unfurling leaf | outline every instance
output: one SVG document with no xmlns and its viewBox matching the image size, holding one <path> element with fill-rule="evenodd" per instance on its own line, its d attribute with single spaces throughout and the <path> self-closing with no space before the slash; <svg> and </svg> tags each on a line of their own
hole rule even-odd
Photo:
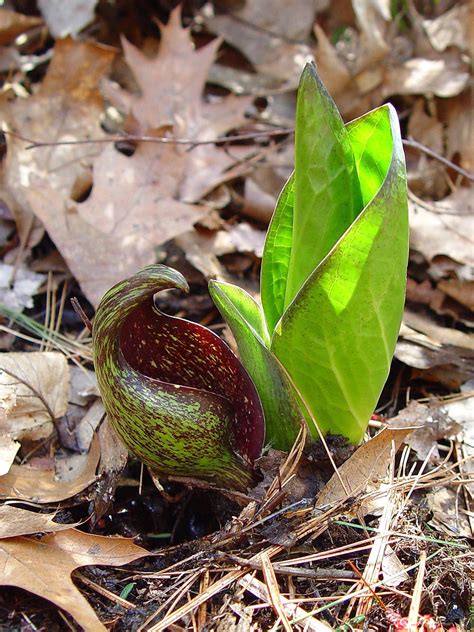
<svg viewBox="0 0 474 632">
<path fill-rule="evenodd" d="M 109 290 L 100 302 L 93 325 L 94 358 L 98 382 L 106 410 L 112 423 L 129 449 L 159 474 L 203 481 L 215 486 L 245 490 L 255 481 L 251 463 L 260 455 L 264 438 L 264 423 L 262 410 L 255 387 L 239 360 L 219 337 L 201 325 L 160 313 L 153 303 L 153 295 L 160 290 L 175 288 L 187 291 L 188 286 L 181 274 L 164 266 L 157 265 L 148 267 Z"/>
<path fill-rule="evenodd" d="M 248 310 L 240 308 L 250 302 L 239 289 L 239 301 L 235 302 L 236 289 L 226 284 L 211 282 L 210 292 L 237 339 L 243 363 L 257 386 L 265 413 L 268 442 L 280 449 L 289 449 L 297 433 L 297 417 L 304 415 L 312 438 L 317 438 L 316 423 L 321 431 L 342 435 L 355 443 L 361 440 L 388 374 L 402 317 L 408 252 L 408 224 L 405 165 L 398 121 L 393 106 L 385 105 L 344 126 L 334 103 L 312 67 L 308 66 L 302 75 L 298 97 L 295 144 L 295 171 L 281 193 L 267 236 L 262 263 L 261 287 L 262 307 L 254 304 L 252 322 L 261 321 L 260 334 L 248 319 Z M 275 392 L 280 394 L 275 406 Z"/>
</svg>

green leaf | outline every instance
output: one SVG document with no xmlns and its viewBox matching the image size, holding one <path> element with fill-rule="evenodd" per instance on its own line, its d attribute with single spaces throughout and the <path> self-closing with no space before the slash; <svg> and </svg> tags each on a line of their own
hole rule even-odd
<svg viewBox="0 0 474 632">
<path fill-rule="evenodd" d="M 275 449 L 290 450 L 300 429 L 302 415 L 294 394 L 284 371 L 264 342 L 268 338 L 261 308 L 244 290 L 234 285 L 223 282 L 209 281 L 209 293 L 231 330 L 236 340 L 242 362 L 252 379 L 258 391 L 264 412 L 267 439 Z"/>
<path fill-rule="evenodd" d="M 288 307 L 306 280 L 361 211 L 363 206 L 353 153 L 346 129 L 335 104 L 317 75 L 313 65 L 307 65 L 302 74 L 298 93 L 296 117 L 294 207 L 292 240 L 285 295 L 285 308 Z"/>
<path fill-rule="evenodd" d="M 267 327 L 271 335 L 277 323 L 283 314 L 284 308 L 288 270 L 291 252 L 293 225 L 294 187 L 294 174 L 292 174 L 281 192 L 267 233 L 262 261 L 261 276 L 261 299 Z"/>
<path fill-rule="evenodd" d="M 273 334 L 271 348 L 286 368 L 309 406 L 322 431 L 342 434 L 354 442 L 360 441 L 387 377 L 402 317 L 408 250 L 408 226 L 406 181 L 403 150 L 396 113 L 391 106 L 385 106 L 348 125 L 348 135 L 353 147 L 357 169 L 362 185 L 362 196 L 367 205 L 326 257 L 314 271 L 280 321 Z"/>
</svg>

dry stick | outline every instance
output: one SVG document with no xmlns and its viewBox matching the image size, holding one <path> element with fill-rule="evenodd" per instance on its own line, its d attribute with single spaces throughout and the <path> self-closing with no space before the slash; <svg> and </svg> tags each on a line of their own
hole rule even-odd
<svg viewBox="0 0 474 632">
<path fill-rule="evenodd" d="M 238 569 L 230 572 L 220 579 L 215 582 L 204 592 L 197 595 L 190 601 L 171 613 L 169 613 L 158 623 L 152 627 L 148 628 L 148 632 L 158 632 L 167 628 L 170 624 L 174 623 L 217 594 L 242 577 L 248 572 L 244 569 Z M 266 549 L 267 554 L 272 557 L 283 550 L 283 546 L 274 545 Z M 259 560 L 261 554 L 257 554 L 250 558 L 254 561 Z"/>
<path fill-rule="evenodd" d="M 70 145 L 78 145 L 96 143 L 102 143 L 127 141 L 136 142 L 149 142 L 179 145 L 188 145 L 192 147 L 203 145 L 225 143 L 262 138 L 287 135 L 294 133 L 294 128 L 279 128 L 279 129 L 218 137 L 214 139 L 208 139 L 202 140 L 179 138 L 178 139 L 161 136 L 122 135 L 117 137 L 113 137 L 96 139 L 87 139 L 72 141 L 65 141 L 45 142 L 37 141 L 11 131 L 3 130 L 5 134 L 10 135 L 31 144 L 26 149 L 32 149 L 51 146 Z M 414 149 L 423 153 L 447 166 L 471 181 L 474 181 L 474 174 L 457 165 L 453 162 L 412 138 L 402 139 L 404 146 Z"/>
<path fill-rule="evenodd" d="M 261 556 L 261 561 L 264 579 L 267 589 L 268 599 L 275 613 L 281 622 L 286 632 L 292 632 L 292 627 L 284 609 L 277 579 L 270 560 L 267 554 L 264 551 Z"/>
<path fill-rule="evenodd" d="M 437 160 L 446 166 L 451 168 L 471 181 L 474 181 L 474 175 L 436 152 L 432 150 L 428 147 L 410 137 L 407 139 L 403 139 L 403 144 L 408 147 L 415 149 L 424 153 L 430 157 Z"/>
<path fill-rule="evenodd" d="M 421 551 L 418 571 L 409 612 L 407 626 L 409 631 L 416 630 L 418 629 L 417 622 L 418 622 L 420 605 L 422 593 L 424 576 L 426 567 L 427 554 L 426 551 Z"/>
<path fill-rule="evenodd" d="M 383 557 L 384 557 L 389 538 L 389 528 L 392 517 L 395 510 L 395 501 L 397 494 L 393 486 L 395 466 L 395 455 L 396 451 L 394 442 L 392 441 L 390 464 L 390 477 L 389 481 L 390 487 L 387 492 L 386 497 L 386 502 L 376 531 L 382 536 L 375 541 L 370 553 L 361 580 L 365 584 L 370 588 L 371 584 L 377 581 L 379 576 Z M 372 596 L 367 596 L 366 598 L 362 598 L 357 605 L 356 616 L 361 615 L 365 615 L 369 612 L 372 602 Z M 349 613 L 353 605 L 353 601 L 348 608 Z M 381 606 L 385 609 L 383 602 Z M 375 597 L 378 601 L 378 597 L 374 594 Z"/>
<path fill-rule="evenodd" d="M 77 298 L 73 296 L 70 301 L 74 310 L 90 333 L 92 333 L 93 328 L 92 324 L 90 320 L 85 313 Z"/>
<path fill-rule="evenodd" d="M 286 135 L 294 133 L 294 128 L 280 128 L 278 129 L 218 137 L 214 139 L 207 139 L 203 140 L 180 138 L 172 138 L 164 136 L 119 135 L 105 138 L 87 139 L 67 141 L 57 141 L 43 142 L 32 139 L 11 131 L 3 130 L 5 134 L 15 137 L 31 144 L 26 149 L 32 149 L 55 146 L 70 145 L 76 145 L 112 143 L 127 141 L 134 142 L 147 142 L 164 144 L 197 146 L 232 142 L 262 138 Z"/>
<path fill-rule="evenodd" d="M 129 601 L 113 593 L 105 588 L 94 582 L 87 577 L 81 573 L 76 571 L 73 577 L 78 579 L 87 586 L 92 589 L 96 592 L 126 609 L 135 609 L 137 606 Z"/>
<path fill-rule="evenodd" d="M 309 616 L 307 612 L 283 596 L 279 595 L 281 601 L 281 605 L 285 612 L 299 619 L 304 619 L 304 622 L 298 625 L 306 630 L 313 632 L 328 632 L 332 629 L 328 625 Z M 267 602 L 271 605 L 271 598 L 267 587 L 260 581 L 251 575 L 247 575 L 237 581 L 238 585 L 262 601 Z M 289 630 L 293 630 L 292 625 L 290 625 Z"/>
</svg>

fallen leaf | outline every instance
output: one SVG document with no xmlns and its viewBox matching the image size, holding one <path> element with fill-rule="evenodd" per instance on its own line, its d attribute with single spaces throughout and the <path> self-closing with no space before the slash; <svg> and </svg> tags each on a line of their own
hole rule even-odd
<svg viewBox="0 0 474 632">
<path fill-rule="evenodd" d="M 34 27 L 42 24 L 42 19 L 35 16 L 29 16 L 6 9 L 2 7 L 0 14 L 0 47 L 11 42 L 19 35 Z"/>
<path fill-rule="evenodd" d="M 127 462 L 128 456 L 128 451 L 109 422 L 107 418 L 101 423 L 98 433 L 101 450 L 101 455 L 98 473 L 98 479 L 91 496 L 91 501 L 94 505 L 93 520 L 97 520 L 108 511 L 114 500 L 115 492 L 123 470 Z"/>
<path fill-rule="evenodd" d="M 397 451 L 405 437 L 419 426 L 404 420 L 402 415 L 391 420 L 388 426 L 367 442 L 359 447 L 349 459 L 338 468 L 338 473 L 333 475 L 316 499 L 316 506 L 339 502 L 344 500 L 350 496 L 359 494 L 379 483 L 386 475 L 390 462 L 390 457 L 393 445 Z M 342 486 L 341 480 L 345 483 Z"/>
<path fill-rule="evenodd" d="M 212 250 L 215 255 L 218 256 L 235 252 L 243 253 L 247 252 L 252 253 L 261 259 L 263 252 L 266 232 L 254 227 L 247 222 L 241 222 L 230 227 L 226 230 L 216 232 Z"/>
<path fill-rule="evenodd" d="M 9 538 L 13 537 L 38 533 L 48 533 L 66 530 L 78 524 L 61 524 L 53 521 L 55 514 L 49 514 L 39 513 L 27 510 L 8 504 L 0 505 L 0 539 Z"/>
<path fill-rule="evenodd" d="M 104 137 L 99 118 L 103 108 L 103 99 L 97 88 L 98 81 L 108 69 L 115 55 L 113 50 L 90 42 L 82 43 L 66 39 L 56 42 L 52 59 L 45 77 L 36 93 L 28 98 L 18 98 L 11 103 L 5 99 L 0 102 L 0 113 L 9 130 L 36 141 L 71 141 L 90 137 L 99 138 Z M 29 143 L 10 135 L 7 140 L 7 153 L 3 166 L 0 187 L 2 197 L 14 214 L 21 239 L 31 245 L 41 238 L 42 230 L 36 230 L 32 235 L 33 217 L 26 194 L 34 177 L 47 180 L 49 187 L 68 196 L 78 188 L 78 182 L 90 182 L 90 166 L 92 158 L 101 152 L 102 145 L 63 145 L 26 150 Z"/>
<path fill-rule="evenodd" d="M 435 19 L 423 21 L 423 27 L 433 48 L 437 51 L 443 51 L 452 46 L 456 46 L 461 50 L 473 52 L 472 31 L 472 22 L 474 18 L 474 10 L 471 2 L 470 3 L 456 5 Z"/>
<path fill-rule="evenodd" d="M 472 96 L 470 91 L 468 89 L 458 96 L 445 101 L 440 102 L 438 110 L 438 116 L 445 126 L 446 146 L 446 156 L 452 160 L 459 160 L 459 164 L 465 169 L 471 172 L 474 171 L 474 144 L 472 141 L 473 122 L 472 117 Z"/>
<path fill-rule="evenodd" d="M 447 55 L 446 58 L 433 59 L 423 58 L 412 58 L 400 65 L 394 65 L 388 69 L 384 79 L 382 92 L 384 98 L 398 94 L 408 95 L 413 94 L 433 94 L 440 97 L 451 97 L 459 94 L 467 87 L 469 80 L 469 73 L 465 66 L 458 58 Z"/>
<path fill-rule="evenodd" d="M 387 544 L 384 549 L 384 552 L 381 563 L 381 567 L 384 584 L 387 586 L 396 587 L 402 583 L 409 580 L 410 577 L 404 566 L 391 546 Z"/>
<path fill-rule="evenodd" d="M 443 124 L 433 116 L 428 115 L 424 110 L 425 106 L 424 99 L 417 99 L 413 107 L 408 126 L 408 136 L 416 140 L 439 154 L 443 155 Z M 427 157 L 422 154 L 418 154 L 419 159 Z"/>
<path fill-rule="evenodd" d="M 200 145 L 191 149 L 175 144 L 143 143 L 138 145 L 133 155 L 128 157 L 109 144 L 94 162 L 92 192 L 85 202 L 78 204 L 60 192 L 53 190 L 45 179 L 36 179 L 34 189 L 27 193 L 28 201 L 63 255 L 89 301 L 95 306 L 105 291 L 116 282 L 155 261 L 157 247 L 169 239 L 187 231 L 208 211 L 207 207 L 189 204 L 199 199 L 229 175 L 223 172 L 237 160 L 227 152 L 211 144 Z M 242 123 L 249 100 L 229 97 L 213 102 L 204 102 L 202 95 L 209 68 L 220 42 L 214 42 L 196 51 L 188 30 L 181 27 L 180 8 L 173 11 L 167 25 L 161 27 L 162 35 L 158 56 L 150 60 L 129 43 L 123 41 L 126 60 L 137 80 L 142 93 L 138 96 L 104 83 L 108 96 L 132 118 L 140 131 L 160 135 L 171 125 L 174 137 L 211 140 Z"/>
<path fill-rule="evenodd" d="M 438 202 L 430 202 L 427 208 L 419 203 L 409 200 L 410 222 L 411 233 L 410 240 L 412 248 L 423 254 L 428 261 L 436 255 L 442 254 L 447 255 L 454 260 L 469 265 L 474 265 L 474 236 L 473 189 L 460 187 L 448 197 Z"/>
<path fill-rule="evenodd" d="M 463 281 L 459 279 L 441 279 L 438 284 L 438 288 L 446 294 L 468 308 L 469 310 L 474 311 L 474 281 Z"/>
<path fill-rule="evenodd" d="M 456 489 L 445 486 L 430 492 L 426 495 L 426 502 L 433 515 L 428 524 L 438 531 L 452 537 L 459 537 L 472 538 L 473 534 L 470 527 L 469 521 L 462 509 L 460 505 Z"/>
<path fill-rule="evenodd" d="M 159 51 L 157 57 L 149 58 L 123 38 L 122 42 L 125 60 L 132 71 L 140 90 L 140 95 L 134 95 L 108 82 L 102 82 L 105 93 L 117 107 L 134 120 L 133 131 L 144 133 L 172 126 L 174 138 L 211 141 L 240 126 L 245 122 L 245 112 L 252 102 L 249 98 L 230 96 L 222 98 L 209 98 L 205 101 L 202 96 L 209 72 L 221 42 L 218 38 L 196 51 L 189 30 L 181 26 L 181 9 L 179 5 L 170 15 L 168 23 L 160 26 L 161 35 Z M 195 202 L 222 182 L 224 171 L 237 161 L 224 149 L 211 144 L 204 144 L 193 148 L 178 146 L 174 148 L 174 154 L 181 157 L 181 173 L 177 198 L 187 202 Z M 233 148 L 232 155 L 239 156 L 238 148 Z M 240 148 L 246 154 L 250 149 Z M 166 165 L 166 155 L 161 168 Z M 160 154 L 159 147 L 153 147 Z M 167 176 L 163 175 L 161 180 L 166 180 Z"/>
<path fill-rule="evenodd" d="M 421 313 L 417 313 L 405 308 L 404 318 L 403 322 L 411 328 L 428 336 L 439 344 L 444 345 L 449 345 L 470 351 L 474 351 L 474 334 L 446 327 L 439 326 L 433 319 L 426 315 Z"/>
<path fill-rule="evenodd" d="M 65 414 L 67 408 L 68 384 L 69 376 L 67 360 L 63 354 L 58 352 L 12 352 L 0 354 L 0 405 L 5 417 L 0 422 L 2 435 L 21 440 L 26 439 L 35 440 L 47 437 L 52 433 L 54 420 Z"/>
<path fill-rule="evenodd" d="M 206 26 L 210 31 L 224 37 L 227 42 L 242 52 L 253 65 L 259 74 L 269 77 L 272 83 L 266 89 L 291 90 L 297 87 L 299 76 L 305 63 L 313 59 L 312 48 L 306 43 L 312 27 L 316 11 L 322 9 L 324 4 L 317 7 L 315 3 L 299 0 L 289 3 L 278 0 L 255 0 L 246 2 L 242 6 L 228 14 L 210 15 L 208 6 L 203 15 Z"/>
<path fill-rule="evenodd" d="M 178 183 L 170 172 L 177 163 L 174 147 L 160 145 L 160 154 L 148 144 L 142 144 L 131 158 L 121 154 L 112 146 L 107 147 L 94 166 L 94 176 L 95 182 L 92 194 L 86 202 L 78 205 L 50 188 L 46 181 L 37 181 L 35 189 L 27 193 L 28 200 L 36 215 L 40 218 L 54 242 L 63 255 L 87 299 L 96 306 L 107 289 L 143 267 L 155 261 L 157 248 L 160 244 L 189 229 L 206 212 L 206 208 L 182 203 L 160 191 L 161 183 L 167 180 L 176 187 Z"/>
<path fill-rule="evenodd" d="M 96 5 L 99 0 L 69 0 L 66 3 L 61 0 L 38 0 L 38 6 L 52 36 L 56 38 L 63 38 L 69 35 L 75 36 L 94 19 Z"/>
<path fill-rule="evenodd" d="M 46 279 L 45 275 L 33 272 L 22 266 L 18 267 L 2 263 L 0 265 L 0 302 L 15 311 L 21 312 L 26 308 L 33 308 L 33 297 L 38 291 Z"/>
<path fill-rule="evenodd" d="M 0 553 L 2 570 L 1 585 L 17 586 L 46 599 L 68 612 L 85 630 L 103 631 L 107 629 L 83 595 L 79 591 L 72 581 L 71 574 L 75 569 L 88 565 L 121 566 L 151 554 L 128 539 L 119 537 L 107 537 L 87 534 L 75 529 L 69 529 L 63 531 L 46 535 L 39 540 L 23 537 L 12 538 L 0 541 Z"/>
<path fill-rule="evenodd" d="M 15 440 L 11 437 L 5 436 L 0 436 L 0 476 L 5 475 L 10 469 L 13 463 L 17 453 L 22 444 Z M 3 420 L 0 416 L 0 426 Z"/>
<path fill-rule="evenodd" d="M 94 372 L 81 366 L 72 365 L 70 368 L 70 387 L 68 399 L 69 402 L 80 406 L 85 406 L 96 398 L 100 396 L 96 378 Z"/>
<path fill-rule="evenodd" d="M 71 481 L 59 481 L 54 470 L 40 470 L 24 465 L 12 465 L 9 472 L 5 475 L 0 477 L 0 497 L 42 503 L 50 503 L 68 499 L 79 493 L 96 481 L 96 471 L 100 456 L 99 440 L 95 438 L 92 443 L 87 460 L 77 478 Z"/>
<path fill-rule="evenodd" d="M 402 324 L 401 334 L 402 338 L 398 341 L 395 352 L 395 357 L 406 365 L 415 369 L 412 376 L 431 382 L 439 383 L 450 389 L 457 390 L 474 373 L 474 353 L 455 347 L 443 345 L 436 341 Z"/>
<path fill-rule="evenodd" d="M 417 453 L 419 460 L 424 461 L 431 452 L 430 462 L 436 462 L 440 457 L 437 445 L 438 440 L 443 439 L 453 439 L 459 432 L 462 427 L 438 406 L 432 405 L 424 405 L 412 400 L 407 407 L 400 411 L 398 416 L 419 427 L 406 439 L 406 443 Z"/>
</svg>

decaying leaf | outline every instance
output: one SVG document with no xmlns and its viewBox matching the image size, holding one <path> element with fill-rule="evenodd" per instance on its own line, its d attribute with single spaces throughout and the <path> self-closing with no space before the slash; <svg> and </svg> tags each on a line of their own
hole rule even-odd
<svg viewBox="0 0 474 632">
<path fill-rule="evenodd" d="M 458 188 L 458 189 L 448 197 L 438 202 L 430 202 L 428 208 L 424 205 L 411 201 L 409 205 L 410 211 L 411 246 L 425 256 L 427 260 L 431 260 L 435 255 L 444 254 L 456 261 L 470 265 L 474 265 L 474 233 L 473 192 L 472 188 Z"/>
<path fill-rule="evenodd" d="M 178 234 L 190 229 L 205 211 L 204 207 L 185 204 L 175 199 L 181 169 L 180 160 L 173 146 L 144 144 L 138 148 L 133 157 L 127 157 L 120 153 L 112 146 L 107 147 L 94 165 L 94 186 L 91 196 L 82 204 L 77 204 L 49 188 L 46 181 L 36 181 L 36 190 L 30 190 L 28 197 L 30 204 L 63 255 L 87 298 L 93 305 L 97 305 L 101 297 L 110 286 L 144 266 L 154 261 L 157 246 Z"/>
<path fill-rule="evenodd" d="M 33 297 L 37 292 L 46 279 L 45 275 L 34 272 L 22 267 L 16 267 L 1 262 L 0 267 L 0 302 L 15 311 L 20 312 L 27 308 L 33 308 Z"/>
<path fill-rule="evenodd" d="M 433 514 L 429 524 L 438 531 L 446 534 L 450 537 L 461 537 L 472 538 L 473 534 L 469 522 L 462 505 L 459 501 L 459 489 L 448 487 L 440 487 L 427 494 L 427 502 Z"/>
<path fill-rule="evenodd" d="M 70 0 L 66 3 L 61 0 L 38 0 L 38 6 L 48 26 L 51 35 L 57 38 L 63 38 L 69 35 L 75 36 L 88 24 L 93 20 L 96 5 L 99 0 Z"/>
<path fill-rule="evenodd" d="M 338 469 L 338 474 L 335 473 L 317 497 L 316 504 L 319 506 L 344 500 L 349 496 L 359 494 L 376 485 L 380 485 L 380 480 L 385 478 L 390 461 L 390 456 L 393 445 L 397 451 L 407 435 L 417 428 L 416 424 L 405 422 L 401 415 L 400 419 L 396 418 L 390 421 L 390 425 L 357 449 L 353 455 Z"/>
<path fill-rule="evenodd" d="M 309 35 L 317 8 L 322 9 L 325 3 L 318 2 L 319 7 L 314 3 L 303 0 L 287 3 L 280 0 L 260 1 L 246 1 L 243 6 L 229 14 L 205 16 L 207 29 L 224 37 L 230 44 L 243 52 L 260 74 L 270 78 L 270 83 L 266 85 L 267 90 L 290 90 L 296 88 L 299 76 L 306 62 L 311 61 L 313 57 L 311 47 L 305 42 Z"/>
<path fill-rule="evenodd" d="M 9 471 L 12 464 L 21 445 L 18 441 L 14 440 L 13 437 L 6 436 L 2 436 L 0 439 L 0 477 L 7 473 Z M 3 414 L 0 420 L 0 426 L 4 419 Z"/>
<path fill-rule="evenodd" d="M 28 16 L 2 7 L 0 14 L 0 47 L 11 42 L 19 35 L 36 26 L 41 25 L 42 19 L 35 16 Z"/>
<path fill-rule="evenodd" d="M 100 456 L 99 440 L 95 437 L 82 471 L 77 476 L 73 481 L 62 481 L 57 478 L 54 470 L 40 470 L 24 465 L 12 465 L 9 472 L 5 475 L 0 477 L 0 497 L 42 503 L 50 503 L 68 499 L 82 491 L 96 481 L 96 471 Z"/>
<path fill-rule="evenodd" d="M 417 453 L 419 459 L 422 461 L 431 453 L 431 461 L 435 462 L 440 458 L 436 442 L 440 439 L 451 439 L 461 430 L 461 426 L 444 411 L 438 406 L 427 406 L 415 401 L 411 401 L 408 406 L 399 413 L 399 415 L 414 425 L 420 426 L 406 439 L 406 443 Z"/>
<path fill-rule="evenodd" d="M 462 50 L 473 52 L 473 43 L 472 38 L 473 32 L 472 27 L 474 16 L 474 11 L 472 3 L 466 3 L 464 4 L 457 4 L 437 18 L 432 20 L 424 20 L 423 25 L 424 29 L 433 48 L 437 51 L 443 51 L 451 46 L 455 46 Z"/>
<path fill-rule="evenodd" d="M 13 352 L 0 354 L 0 404 L 4 417 L 0 422 L 2 435 L 17 439 L 38 439 L 47 437 L 51 434 L 54 421 L 66 413 L 69 382 L 69 377 L 67 361 L 64 355 L 58 352 Z"/>
<path fill-rule="evenodd" d="M 9 538 L 0 542 L 0 555 L 2 570 L 0 584 L 20 587 L 49 600 L 66 611 L 86 630 L 103 631 L 107 629 L 101 622 L 92 608 L 73 583 L 71 573 L 76 569 L 87 565 L 122 566 L 149 554 L 149 552 L 136 545 L 129 539 L 118 537 L 106 537 L 87 534 L 75 529 L 68 530 L 47 534 L 37 541 L 26 537 Z"/>
<path fill-rule="evenodd" d="M 93 165 L 93 191 L 85 202 L 77 204 L 62 192 L 54 191 L 45 179 L 37 179 L 28 196 L 29 203 L 46 227 L 90 302 L 97 304 L 104 291 L 116 282 L 155 260 L 157 246 L 190 228 L 208 209 L 191 204 L 222 181 L 224 172 L 236 159 L 220 148 L 208 143 L 189 149 L 180 145 L 156 143 L 139 144 L 133 155 L 128 158 L 111 145 L 105 148 Z M 141 90 L 141 94 L 137 96 L 105 83 L 107 96 L 134 121 L 132 129 L 161 136 L 171 125 L 174 137 L 211 140 L 240 125 L 249 100 L 232 97 L 213 102 L 204 102 L 202 95 L 209 67 L 216 53 L 218 41 L 196 51 L 188 30 L 182 28 L 179 8 L 172 12 L 169 23 L 162 28 L 162 37 L 158 57 L 149 60 L 136 48 L 124 41 L 125 56 Z"/>
<path fill-rule="evenodd" d="M 98 81 L 107 70 L 115 55 L 114 50 L 92 43 L 79 43 L 67 38 L 56 43 L 53 56 L 46 75 L 35 94 L 27 99 L 17 99 L 11 103 L 5 100 L 0 102 L 0 112 L 8 129 L 24 137 L 45 142 L 84 139 L 90 137 L 99 138 L 104 135 L 100 125 L 99 116 L 103 107 L 103 99 L 97 88 Z M 19 233 L 24 242 L 32 244 L 40 238 L 41 230 L 32 234 L 33 216 L 26 194 L 35 177 L 47 180 L 48 187 L 67 196 L 86 190 L 90 182 L 90 165 L 92 158 L 101 151 L 101 145 L 64 145 L 26 150 L 29 143 L 9 135 L 7 156 L 3 168 L 0 184 L 0 192 L 15 216 Z"/>
<path fill-rule="evenodd" d="M 64 524 L 54 522 L 54 514 L 42 513 L 38 513 L 31 511 L 9 504 L 0 505 L 0 539 L 8 538 L 39 533 L 49 533 L 66 530 L 78 525 Z"/>
</svg>

